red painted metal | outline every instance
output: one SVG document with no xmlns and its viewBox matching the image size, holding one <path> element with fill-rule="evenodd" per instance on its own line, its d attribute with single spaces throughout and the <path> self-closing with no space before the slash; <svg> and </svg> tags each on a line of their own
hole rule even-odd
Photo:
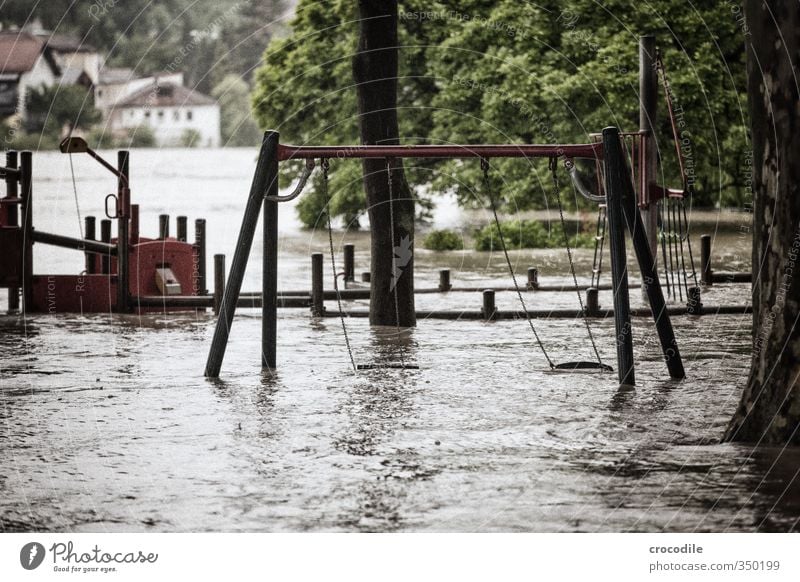
<svg viewBox="0 0 800 582">
<path fill-rule="evenodd" d="M 313 159 L 322 158 L 335 159 L 358 158 L 517 158 L 557 157 L 602 159 L 602 143 L 591 143 L 589 144 L 506 144 L 488 145 L 484 144 L 468 145 L 400 145 L 392 146 L 364 145 L 316 146 L 299 146 L 283 144 L 278 145 L 278 161 L 286 161 L 296 159 Z"/>
</svg>

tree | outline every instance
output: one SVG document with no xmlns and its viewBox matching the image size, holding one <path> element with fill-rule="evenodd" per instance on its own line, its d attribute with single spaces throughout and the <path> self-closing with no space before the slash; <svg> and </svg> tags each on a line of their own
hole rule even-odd
<svg viewBox="0 0 800 582">
<path fill-rule="evenodd" d="M 25 97 L 25 129 L 30 133 L 60 135 L 65 126 L 87 129 L 100 120 L 101 114 L 93 105 L 93 98 L 91 93 L 84 87 L 78 85 L 64 86 L 55 85 L 49 86 L 42 86 L 28 90 Z"/>
<path fill-rule="evenodd" d="M 415 205 L 405 177 L 402 159 L 374 159 L 364 158 L 363 163 L 363 180 L 371 231 L 371 284 L 370 323 L 374 325 L 396 325 L 406 327 L 416 325 L 413 263 Z M 353 77 L 356 87 L 361 143 L 365 145 L 399 145 L 399 130 L 397 112 L 397 74 L 398 70 L 397 23 L 397 0 L 359 0 L 359 36 L 357 52 L 353 58 Z"/>
<path fill-rule="evenodd" d="M 638 35 L 656 34 L 685 127 L 695 172 L 695 205 L 738 204 L 744 194 L 746 178 L 741 171 L 746 124 L 743 49 L 736 19 L 726 3 L 681 4 L 665 0 L 631 4 L 628 0 L 575 0 L 522 3 L 513 0 L 403 1 L 399 3 L 398 119 L 402 143 L 485 143 L 582 141 L 611 123 L 626 129 L 638 128 Z M 255 117 L 261 126 L 279 129 L 285 141 L 305 143 L 350 143 L 357 138 L 356 104 L 344 62 L 356 49 L 355 3 L 299 1 L 291 36 L 271 42 L 256 78 L 254 98 Z M 464 206 L 484 207 L 486 197 L 475 195 L 481 178 L 479 165 L 457 161 L 407 165 L 407 179 L 415 193 L 455 192 Z M 504 176 L 498 195 L 512 210 L 547 206 L 546 163 L 527 164 L 514 159 L 494 162 L 494 173 Z M 330 175 L 337 198 L 331 212 L 352 217 L 364 206 L 363 195 L 346 163 Z M 662 105 L 657 131 L 665 185 L 677 187 L 680 181 L 669 122 Z M 300 208 L 304 223 L 312 227 L 322 212 L 322 198 L 313 194 L 303 198 Z M 287 177 L 298 175 L 300 166 L 286 166 Z M 565 204 L 580 207 L 584 201 L 569 198 Z M 706 28 L 714 34 L 696 34 Z"/>
<path fill-rule="evenodd" d="M 752 128 L 754 209 L 753 264 L 755 282 L 753 298 L 753 352 L 750 375 L 739 406 L 725 436 L 726 440 L 746 441 L 769 444 L 800 444 L 800 335 L 797 328 L 800 315 L 800 173 L 797 163 L 800 153 L 797 129 L 800 120 L 797 105 L 800 100 L 795 73 L 800 65 L 800 3 L 775 0 L 745 0 L 746 22 L 750 33 L 747 37 L 747 73 L 750 116 Z"/>
<path fill-rule="evenodd" d="M 248 106 L 250 89 L 245 81 L 237 75 L 229 74 L 211 91 L 211 96 L 217 100 L 220 106 L 221 126 L 221 135 L 224 146 L 246 146 L 253 147 L 260 143 L 260 133 L 252 117 L 251 112 Z"/>
</svg>

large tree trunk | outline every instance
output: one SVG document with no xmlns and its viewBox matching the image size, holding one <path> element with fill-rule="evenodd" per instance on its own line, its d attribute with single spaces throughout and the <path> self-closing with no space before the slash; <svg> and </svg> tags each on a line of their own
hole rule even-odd
<svg viewBox="0 0 800 582">
<path fill-rule="evenodd" d="M 752 130 L 754 207 L 753 258 L 754 286 L 753 353 L 750 376 L 738 409 L 726 433 L 726 440 L 800 444 L 800 385 L 800 337 L 798 323 L 800 312 L 800 118 L 797 80 L 795 75 L 799 62 L 798 55 L 800 36 L 800 3 L 777 0 L 745 0 L 745 12 L 750 33 L 747 37 L 747 66 L 749 107 Z"/>
<path fill-rule="evenodd" d="M 413 257 L 415 205 L 404 176 L 402 160 L 392 160 L 391 205 L 386 159 L 363 159 L 364 182 L 371 232 L 371 284 L 370 323 L 374 325 L 398 325 L 407 327 L 415 325 Z M 398 17 L 396 0 L 359 0 L 360 28 L 358 51 L 353 60 L 353 73 L 357 91 L 361 140 L 363 145 L 394 145 L 400 143 L 397 114 L 397 80 L 398 62 L 397 29 Z M 392 236 L 392 214 L 394 218 L 394 240 Z"/>
</svg>

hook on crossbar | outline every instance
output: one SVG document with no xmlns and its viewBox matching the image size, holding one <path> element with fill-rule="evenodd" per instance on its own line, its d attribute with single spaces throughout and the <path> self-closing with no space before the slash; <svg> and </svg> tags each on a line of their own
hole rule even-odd
<svg viewBox="0 0 800 582">
<path fill-rule="evenodd" d="M 302 192 L 315 166 L 315 162 L 314 159 L 308 158 L 297 185 L 293 191 L 289 194 L 284 196 L 277 195 L 273 196 L 265 196 L 264 199 L 273 202 L 288 202 L 298 197 Z"/>
<path fill-rule="evenodd" d="M 606 199 L 605 195 L 597 195 L 592 193 L 588 188 L 580 175 L 574 162 L 567 157 L 564 161 L 564 165 L 572 183 L 576 190 L 580 194 L 585 198 L 593 202 L 605 203 Z"/>
</svg>

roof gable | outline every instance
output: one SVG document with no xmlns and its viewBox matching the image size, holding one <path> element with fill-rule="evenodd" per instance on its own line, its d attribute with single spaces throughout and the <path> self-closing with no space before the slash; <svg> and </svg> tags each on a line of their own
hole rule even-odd
<svg viewBox="0 0 800 582">
<path fill-rule="evenodd" d="M 169 83 L 165 84 L 145 87 L 119 102 L 116 106 L 117 108 L 134 107 L 168 107 L 187 106 L 216 105 L 215 100 L 203 94 L 183 86 Z"/>
<path fill-rule="evenodd" d="M 1 32 L 0 37 L 0 73 L 10 74 L 8 73 L 20 74 L 29 72 L 33 69 L 42 53 L 48 52 L 45 42 L 33 35 L 23 32 Z M 49 54 L 45 54 L 48 64 L 55 74 L 59 74 L 58 67 Z"/>
</svg>

